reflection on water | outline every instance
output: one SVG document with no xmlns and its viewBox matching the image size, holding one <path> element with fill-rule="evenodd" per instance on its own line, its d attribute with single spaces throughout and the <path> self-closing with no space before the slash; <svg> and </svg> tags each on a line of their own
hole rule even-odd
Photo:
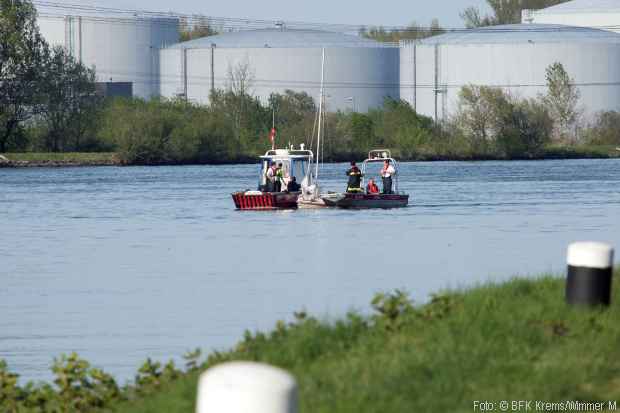
<svg viewBox="0 0 620 413">
<path fill-rule="evenodd" d="M 147 356 L 164 359 L 179 356 L 192 347 L 224 348 L 235 343 L 245 329 L 270 329 L 277 319 L 286 318 L 302 307 L 315 314 L 337 316 L 351 309 L 366 311 L 373 293 L 404 286 L 419 302 L 438 289 L 460 287 L 514 275 L 563 270 L 565 246 L 573 240 L 592 239 L 620 244 L 620 160 L 573 161 L 438 163 L 401 164 L 400 188 L 412 194 L 410 208 L 386 211 L 307 210 L 276 212 L 235 212 L 230 192 L 256 186 L 257 166 L 128 167 L 0 170 L 0 357 L 27 379 L 49 379 L 49 366 L 54 356 L 74 350 L 122 379 L 128 379 Z M 324 189 L 342 190 L 346 181 L 344 164 L 323 167 Z"/>
</svg>

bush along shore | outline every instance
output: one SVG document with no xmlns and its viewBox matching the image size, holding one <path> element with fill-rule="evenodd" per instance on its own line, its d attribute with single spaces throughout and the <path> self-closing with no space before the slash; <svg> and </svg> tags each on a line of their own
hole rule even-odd
<svg viewBox="0 0 620 413">
<path fill-rule="evenodd" d="M 230 351 L 212 353 L 204 360 L 198 350 L 186 354 L 185 368 L 148 360 L 141 366 L 132 383 L 122 387 L 109 375 L 73 354 L 56 359 L 52 369 L 56 378 L 53 384 L 18 384 L 18 376 L 8 370 L 6 363 L 0 363 L 0 412 L 58 412 L 185 413 L 194 411 L 199 373 L 225 361 L 240 360 L 259 361 L 286 369 L 296 377 L 299 385 L 301 412 L 380 412 L 433 411 L 472 412 L 475 401 L 496 400 L 588 401 L 605 403 L 620 399 L 620 323 L 620 290 L 615 288 L 610 308 L 576 309 L 565 304 L 563 279 L 551 275 L 529 279 L 514 279 L 505 283 L 485 285 L 468 290 L 447 292 L 433 296 L 427 304 L 415 305 L 403 291 L 377 294 L 372 302 L 373 313 L 366 316 L 351 312 L 337 322 L 313 318 L 303 311 L 294 314 L 293 322 L 279 321 L 270 333 L 250 332 Z M 620 271 L 616 270 L 614 279 L 617 284 Z"/>
</svg>

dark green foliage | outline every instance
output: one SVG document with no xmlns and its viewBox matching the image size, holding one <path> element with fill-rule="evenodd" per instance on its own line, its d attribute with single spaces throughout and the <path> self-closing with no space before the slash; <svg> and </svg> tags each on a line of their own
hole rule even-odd
<svg viewBox="0 0 620 413">
<path fill-rule="evenodd" d="M 475 152 L 508 158 L 521 157 L 535 157 L 549 140 L 552 130 L 553 123 L 545 106 L 536 100 L 519 100 L 512 97 L 499 88 L 472 85 L 463 87 L 460 93 L 459 110 L 454 120 L 454 126 L 468 139 L 471 146 Z"/>
<path fill-rule="evenodd" d="M 25 150 L 29 149 L 54 151 L 107 150 L 92 139 L 96 127 L 97 113 L 100 108 L 100 99 L 95 92 L 95 73 L 78 62 L 62 48 L 58 47 L 51 50 L 41 36 L 36 23 L 36 11 L 31 2 L 26 0 L 0 0 L 0 77 L 0 152 Z"/>
<path fill-rule="evenodd" d="M 30 1 L 24 0 L 0 0 L 0 152 L 6 152 L 9 148 L 22 146 L 21 141 L 25 135 L 21 131 L 24 122 L 30 119 L 39 112 L 41 104 L 41 75 L 47 53 L 47 46 L 40 34 L 36 22 L 36 10 Z"/>
<path fill-rule="evenodd" d="M 42 92 L 43 103 L 41 112 L 41 116 L 46 125 L 46 134 L 45 145 L 46 149 L 53 152 L 66 151 L 79 151 L 83 149 L 85 136 L 88 132 L 92 136 L 96 129 L 96 120 L 101 104 L 101 98 L 96 94 L 95 85 L 95 72 L 78 62 L 61 47 L 55 47 L 51 51 L 44 65 Z"/>
<path fill-rule="evenodd" d="M 401 328 L 405 321 L 405 316 L 413 312 L 413 307 L 407 293 L 401 290 L 395 290 L 394 293 L 380 293 L 375 296 L 371 303 L 372 308 L 378 313 L 374 318 L 374 320 L 377 325 L 381 325 L 388 330 L 397 330 Z"/>
<path fill-rule="evenodd" d="M 369 115 L 357 113 L 352 113 L 350 116 L 350 130 L 354 153 L 362 153 L 369 148 L 376 146 L 374 143 L 375 137 L 373 127 L 373 122 Z"/>
<path fill-rule="evenodd" d="M 277 146 L 308 144 L 313 138 L 316 109 L 312 98 L 306 94 L 288 91 L 283 94 L 271 94 L 269 106 L 262 106 L 255 97 L 216 90 L 209 106 L 194 105 L 181 100 L 165 101 L 116 100 L 108 104 L 103 114 L 99 136 L 102 142 L 115 146 L 122 161 L 128 164 L 227 162 L 253 160 L 271 146 L 268 137 L 272 122 L 272 108 L 276 108 Z M 363 158 L 371 148 L 382 145 L 395 149 L 405 156 L 416 155 L 417 145 L 432 144 L 433 125 L 430 119 L 416 114 L 406 102 L 387 100 L 384 109 L 371 110 L 368 114 L 354 113 L 343 113 L 327 114 L 324 155 L 326 160 L 344 160 Z"/>
</svg>

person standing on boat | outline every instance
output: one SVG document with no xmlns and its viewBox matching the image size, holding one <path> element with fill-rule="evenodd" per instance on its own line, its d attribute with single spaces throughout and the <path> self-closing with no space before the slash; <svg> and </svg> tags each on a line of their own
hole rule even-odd
<svg viewBox="0 0 620 413">
<path fill-rule="evenodd" d="M 278 192 L 274 189 L 276 189 L 276 180 L 277 168 L 275 162 L 271 162 L 270 166 L 267 170 L 266 175 L 266 192 Z"/>
<path fill-rule="evenodd" d="M 347 192 L 352 193 L 362 192 L 361 185 L 362 172 L 356 165 L 355 161 L 351 161 L 351 167 L 346 173 L 349 178 L 348 183 Z"/>
<path fill-rule="evenodd" d="M 284 180 L 284 175 L 283 164 L 279 163 L 276 169 L 275 174 L 275 192 L 281 192 L 282 190 L 282 184 Z"/>
<path fill-rule="evenodd" d="M 390 164 L 390 160 L 385 160 L 384 165 L 381 171 L 381 175 L 383 184 L 383 194 L 392 194 L 392 178 L 396 172 L 394 167 Z"/>
</svg>

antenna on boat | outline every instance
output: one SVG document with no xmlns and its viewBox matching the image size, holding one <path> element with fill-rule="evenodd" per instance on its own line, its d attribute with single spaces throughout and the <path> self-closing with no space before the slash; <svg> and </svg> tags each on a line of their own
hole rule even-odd
<svg viewBox="0 0 620 413">
<path fill-rule="evenodd" d="M 275 105 L 272 105 L 272 128 L 270 132 L 270 137 L 272 145 L 272 150 L 275 150 L 275 140 L 276 136 L 275 121 Z"/>
<path fill-rule="evenodd" d="M 320 95 L 319 104 L 318 132 L 317 135 L 317 150 L 315 170 L 315 180 L 318 180 L 319 163 L 320 153 L 320 147 L 322 120 L 322 116 L 324 96 L 324 75 L 325 53 L 325 48 L 322 48 L 321 73 Z"/>
</svg>

